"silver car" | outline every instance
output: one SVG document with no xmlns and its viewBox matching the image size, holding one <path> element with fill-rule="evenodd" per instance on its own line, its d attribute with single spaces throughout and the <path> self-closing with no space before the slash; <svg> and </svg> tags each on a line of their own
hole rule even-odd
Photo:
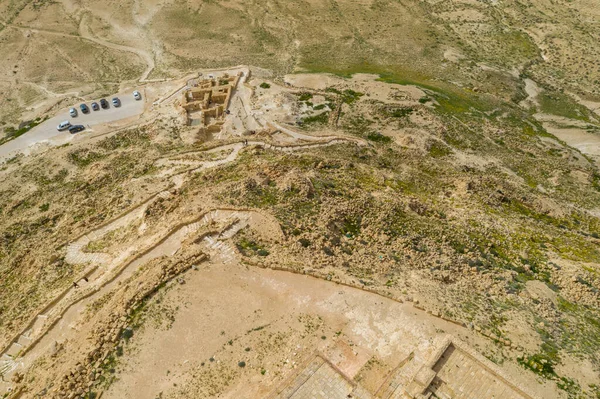
<svg viewBox="0 0 600 399">
<path fill-rule="evenodd" d="M 73 117 L 77 117 L 78 113 L 76 109 L 74 108 L 70 108 L 69 110 L 69 114 Z"/>
<path fill-rule="evenodd" d="M 63 121 L 57 126 L 57 130 L 60 131 L 62 131 L 67 129 L 72 126 L 71 125 L 69 121 Z"/>
</svg>

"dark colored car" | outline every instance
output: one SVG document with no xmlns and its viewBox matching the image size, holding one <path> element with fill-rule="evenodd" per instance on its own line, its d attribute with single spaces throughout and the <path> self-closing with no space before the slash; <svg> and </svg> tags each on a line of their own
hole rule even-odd
<svg viewBox="0 0 600 399">
<path fill-rule="evenodd" d="M 85 114 L 89 113 L 89 109 L 86 104 L 81 104 L 80 106 L 81 112 Z"/>
<path fill-rule="evenodd" d="M 100 101 L 100 105 L 103 109 L 107 109 L 109 108 L 109 104 L 107 100 L 105 99 L 101 99 Z"/>
<path fill-rule="evenodd" d="M 69 132 L 72 134 L 80 132 L 84 130 L 85 130 L 85 126 L 81 125 L 75 125 L 69 128 Z"/>
<path fill-rule="evenodd" d="M 113 106 L 118 107 L 122 106 L 121 105 L 121 102 L 119 98 L 116 97 L 111 100 L 113 105 Z"/>
<path fill-rule="evenodd" d="M 92 101 L 91 106 L 92 110 L 94 111 L 98 111 L 100 108 L 98 104 L 99 103 L 93 102 Z"/>
</svg>

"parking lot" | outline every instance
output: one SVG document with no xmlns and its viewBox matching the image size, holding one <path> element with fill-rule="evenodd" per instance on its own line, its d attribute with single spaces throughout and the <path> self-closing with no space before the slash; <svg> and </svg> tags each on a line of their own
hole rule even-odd
<svg viewBox="0 0 600 399">
<path fill-rule="evenodd" d="M 142 90 L 142 99 L 138 101 L 133 98 L 133 90 L 126 92 L 120 93 L 112 97 L 105 97 L 109 103 L 109 109 L 104 109 L 100 108 L 97 112 L 91 109 L 91 103 L 95 101 L 99 103 L 100 99 L 86 101 L 85 103 L 90 109 L 88 114 L 82 113 L 79 106 L 82 102 L 73 104 L 69 107 L 62 110 L 55 116 L 35 127 L 28 132 L 0 146 L 0 158 L 8 157 L 27 150 L 27 148 L 37 143 L 42 143 L 50 140 L 63 141 L 68 141 L 71 134 L 68 130 L 62 131 L 57 131 L 57 126 L 63 121 L 69 121 L 73 125 L 84 125 L 87 129 L 74 135 L 84 135 L 94 128 L 94 126 L 110 123 L 136 116 L 141 115 L 144 109 L 145 98 L 145 94 Z M 121 107 L 114 107 L 110 100 L 114 97 L 118 97 L 121 101 Z M 77 117 L 71 117 L 68 112 L 71 107 L 76 108 L 78 113 Z"/>
</svg>

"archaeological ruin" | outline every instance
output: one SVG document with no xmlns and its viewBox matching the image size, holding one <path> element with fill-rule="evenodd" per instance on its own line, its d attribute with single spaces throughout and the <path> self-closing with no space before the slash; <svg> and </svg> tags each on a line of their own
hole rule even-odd
<svg viewBox="0 0 600 399">
<path fill-rule="evenodd" d="M 345 398 L 364 399 L 503 399 L 536 399 L 532 395 L 526 392 L 525 388 L 514 382 L 489 360 L 477 353 L 460 340 L 448 335 L 432 346 L 428 353 L 420 353 L 412 352 L 398 363 L 376 390 L 369 390 L 358 381 L 356 377 L 345 372 L 323 353 L 315 353 L 302 365 L 279 387 L 270 395 L 268 399 L 341 399 Z"/>
<path fill-rule="evenodd" d="M 224 118 L 228 108 L 233 90 L 235 89 L 242 75 L 242 71 L 234 76 L 226 74 L 218 77 L 210 77 L 198 81 L 194 80 L 188 82 L 188 86 L 183 92 L 180 99 L 180 105 L 185 114 L 186 121 L 187 125 L 200 127 L 199 134 L 208 133 L 215 133 L 220 131 L 224 123 Z"/>
</svg>

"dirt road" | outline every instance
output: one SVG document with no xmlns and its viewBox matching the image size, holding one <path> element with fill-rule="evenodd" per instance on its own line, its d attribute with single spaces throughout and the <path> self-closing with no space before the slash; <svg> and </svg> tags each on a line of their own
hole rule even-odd
<svg viewBox="0 0 600 399">
<path fill-rule="evenodd" d="M 148 81 L 148 77 L 155 67 L 154 56 L 149 52 L 145 50 L 113 43 L 95 37 L 89 30 L 89 24 L 86 23 L 86 18 L 82 18 L 79 28 L 79 31 L 82 37 L 99 45 L 121 51 L 133 53 L 141 58 L 145 62 L 147 66 L 139 79 L 140 82 L 144 82 Z"/>
<path fill-rule="evenodd" d="M 128 46 L 113 43 L 97 38 L 90 32 L 88 24 L 87 25 L 85 16 L 81 21 L 79 28 L 80 36 L 46 29 L 42 29 L 19 25 L 10 24 L 9 26 L 13 28 L 34 33 L 40 33 L 74 39 L 80 40 L 81 39 L 86 40 L 105 47 L 120 51 L 132 53 L 142 59 L 147 66 L 138 80 L 141 82 L 153 81 L 147 79 L 150 74 L 155 67 L 154 56 L 149 52 L 145 50 Z"/>
</svg>

